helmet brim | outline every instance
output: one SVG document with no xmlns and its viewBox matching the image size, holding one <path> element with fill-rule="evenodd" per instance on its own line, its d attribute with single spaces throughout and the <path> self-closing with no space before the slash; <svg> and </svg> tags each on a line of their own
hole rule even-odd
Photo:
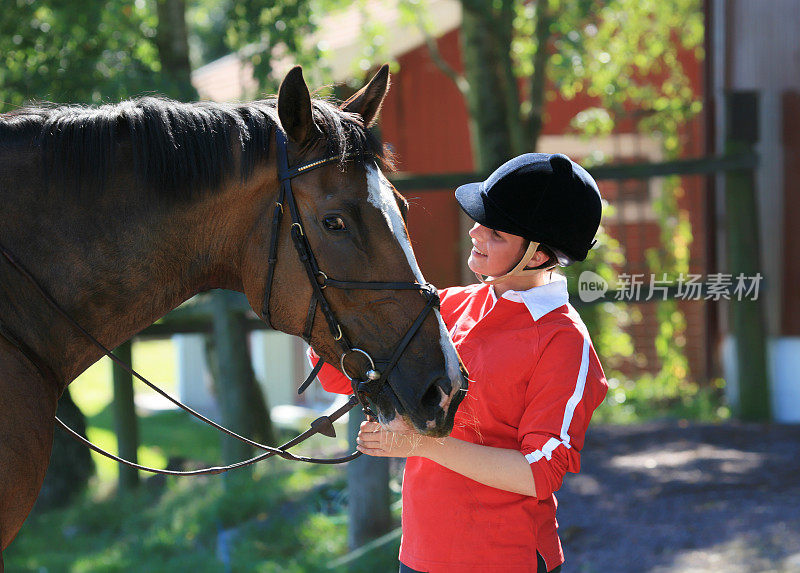
<svg viewBox="0 0 800 573">
<path fill-rule="evenodd" d="M 455 190 L 456 199 L 462 209 L 471 219 L 484 226 L 493 230 L 500 231 L 520 236 L 529 240 L 526 230 L 509 220 L 509 216 L 496 207 L 486 195 L 483 182 L 464 184 Z"/>
<path fill-rule="evenodd" d="M 455 192 L 456 199 L 463 211 L 473 220 L 483 225 L 486 225 L 486 213 L 484 203 L 482 196 L 483 182 L 464 184 L 457 188 Z"/>
</svg>

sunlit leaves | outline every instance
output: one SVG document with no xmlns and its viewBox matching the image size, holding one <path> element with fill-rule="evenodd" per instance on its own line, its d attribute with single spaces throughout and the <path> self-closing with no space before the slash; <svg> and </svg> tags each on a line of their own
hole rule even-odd
<svg viewBox="0 0 800 573">
<path fill-rule="evenodd" d="M 639 129 L 656 131 L 662 134 L 665 148 L 669 155 L 675 155 L 679 150 L 678 126 L 690 120 L 700 109 L 699 97 L 693 91 L 678 53 L 679 47 L 693 56 L 702 55 L 703 23 L 699 0 L 677 0 L 673 2 L 660 2 L 656 0 L 608 0 L 584 13 L 568 12 L 575 19 L 569 24 L 562 20 L 554 43 L 560 56 L 552 59 L 554 79 L 565 97 L 572 98 L 584 92 L 600 100 L 601 106 L 611 112 L 615 122 L 624 119 L 634 110 L 640 118 Z M 576 117 L 572 125 L 580 130 L 584 125 L 594 130 L 594 124 L 586 122 L 584 117 Z"/>
<path fill-rule="evenodd" d="M 573 124 L 583 133 L 592 137 L 609 135 L 614 127 L 614 122 L 609 112 L 605 108 L 595 107 L 580 111 L 575 117 Z"/>
<path fill-rule="evenodd" d="M 147 91 L 159 90 L 162 85 L 158 73 L 157 51 L 151 41 L 156 25 L 155 19 L 143 3 L 132 4 L 109 1 L 103 2 L 77 3 L 66 0 L 52 0 L 48 2 L 31 2 L 21 1 L 6 3 L 0 23 L 0 110 L 7 110 L 32 99 L 79 102 L 98 102 L 109 99 L 118 99 Z"/>
</svg>

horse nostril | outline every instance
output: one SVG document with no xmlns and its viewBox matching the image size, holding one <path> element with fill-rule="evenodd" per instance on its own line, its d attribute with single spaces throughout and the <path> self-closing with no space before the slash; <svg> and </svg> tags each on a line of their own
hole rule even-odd
<svg viewBox="0 0 800 573">
<path fill-rule="evenodd" d="M 424 411 L 432 411 L 439 407 L 442 400 L 442 391 L 437 383 L 435 381 L 426 391 L 423 395 L 421 401 L 421 406 Z"/>
</svg>

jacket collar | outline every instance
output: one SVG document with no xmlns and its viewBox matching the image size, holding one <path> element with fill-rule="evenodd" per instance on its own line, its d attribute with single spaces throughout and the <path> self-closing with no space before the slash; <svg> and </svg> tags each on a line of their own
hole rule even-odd
<svg viewBox="0 0 800 573">
<path fill-rule="evenodd" d="M 538 321 L 543 316 L 569 302 L 566 277 L 557 273 L 553 273 L 551 282 L 547 284 L 522 291 L 508 290 L 500 297 L 513 302 L 524 303 L 534 320 Z M 493 302 L 498 301 L 493 287 L 489 287 Z"/>
</svg>

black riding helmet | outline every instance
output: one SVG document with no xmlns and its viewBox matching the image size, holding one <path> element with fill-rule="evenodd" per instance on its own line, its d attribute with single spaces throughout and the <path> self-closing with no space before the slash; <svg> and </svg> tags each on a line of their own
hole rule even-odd
<svg viewBox="0 0 800 573">
<path fill-rule="evenodd" d="M 468 184 L 458 187 L 454 194 L 462 209 L 475 221 L 491 229 L 511 233 L 550 248 L 557 256 L 562 266 L 584 260 L 596 242 L 594 238 L 599 226 L 602 209 L 601 198 L 596 182 L 586 170 L 562 154 L 529 153 L 516 157 L 499 167 L 485 181 Z"/>
</svg>

